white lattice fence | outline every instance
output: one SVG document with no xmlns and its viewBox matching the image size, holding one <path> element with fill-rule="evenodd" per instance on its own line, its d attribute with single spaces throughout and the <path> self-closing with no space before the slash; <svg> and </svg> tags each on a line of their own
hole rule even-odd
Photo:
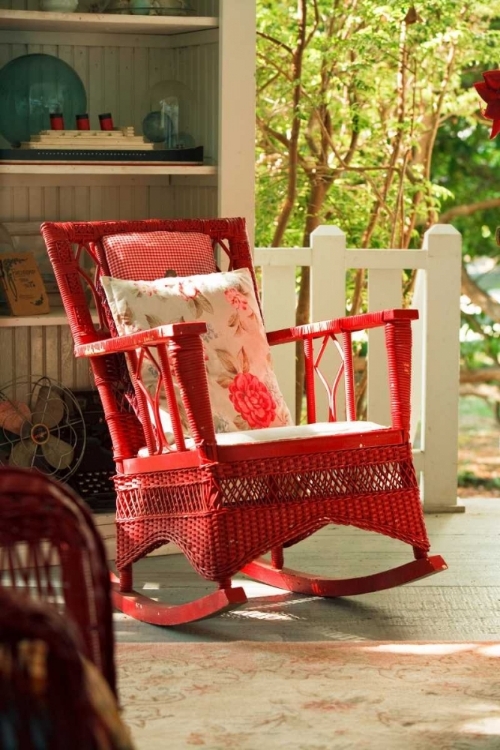
<svg viewBox="0 0 500 750">
<path fill-rule="evenodd" d="M 366 268 L 368 277 L 368 311 L 402 306 L 402 269 L 418 269 L 413 302 L 421 317 L 414 325 L 412 408 L 412 436 L 415 465 L 420 474 L 424 507 L 427 512 L 445 512 L 463 510 L 457 503 L 457 476 L 461 236 L 451 225 L 435 225 L 426 233 L 422 250 L 382 249 L 347 249 L 345 234 L 335 226 L 321 226 L 312 234 L 310 248 L 256 248 L 255 265 L 261 268 L 263 304 L 267 330 L 287 327 L 294 324 L 296 299 L 295 279 L 297 266 L 311 266 L 311 319 L 315 321 L 339 317 L 345 314 L 346 273 L 351 269 Z M 368 334 L 368 419 L 380 423 L 390 423 L 387 369 L 382 331 L 376 330 Z M 295 407 L 295 350 L 292 344 L 272 350 L 280 386 L 293 414 Z M 329 365 L 336 365 L 333 347 Z M 324 419 L 326 413 L 326 397 L 322 405 Z"/>
</svg>

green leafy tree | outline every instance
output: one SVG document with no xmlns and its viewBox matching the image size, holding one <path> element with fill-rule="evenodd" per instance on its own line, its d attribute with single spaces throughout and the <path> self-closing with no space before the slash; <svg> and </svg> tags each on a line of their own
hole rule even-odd
<svg viewBox="0 0 500 750">
<path fill-rule="evenodd" d="M 450 212 L 464 198 L 457 189 L 457 160 L 487 137 L 486 128 L 478 121 L 479 101 L 471 82 L 494 56 L 499 40 L 494 21 L 500 14 L 500 1 L 462 5 L 450 0 L 433 0 L 418 4 L 384 3 L 364 0 L 297 0 L 294 6 L 283 0 L 258 0 L 258 70 L 257 243 L 263 245 L 308 244 L 310 234 L 320 223 L 335 223 L 345 231 L 351 244 L 363 247 L 420 247 L 423 232 L 439 219 L 443 205 Z M 308 269 L 303 268 L 301 278 L 296 322 L 308 322 L 310 303 Z M 358 272 L 351 283 L 349 310 L 354 313 L 362 308 L 365 283 L 364 272 Z M 476 144 L 455 134 L 455 143 L 461 149 L 453 150 L 452 137 L 460 121 L 476 134 Z M 302 369 L 299 362 L 297 382 L 298 396 L 302 391 Z M 436 170 L 434 157 L 441 148 L 450 156 L 440 155 Z M 474 161 L 479 170 L 481 160 L 479 147 Z"/>
<path fill-rule="evenodd" d="M 435 180 L 450 191 L 449 197 L 443 199 L 439 221 L 450 222 L 462 233 L 464 260 L 462 276 L 462 290 L 472 303 L 462 310 L 463 336 L 466 340 L 462 343 L 461 393 L 481 396 L 496 404 L 497 416 L 500 416 L 500 392 L 498 385 L 500 378 L 500 304 L 488 291 L 488 278 L 496 278 L 492 274 L 473 280 L 466 271 L 465 264 L 471 263 L 476 257 L 491 257 L 490 272 L 499 259 L 498 247 L 495 241 L 495 228 L 500 222 L 500 190 L 497 182 L 500 171 L 500 139 L 488 140 L 488 127 L 479 119 L 456 117 L 441 128 L 435 151 L 433 175 Z M 491 285 L 500 287 L 498 282 Z"/>
</svg>

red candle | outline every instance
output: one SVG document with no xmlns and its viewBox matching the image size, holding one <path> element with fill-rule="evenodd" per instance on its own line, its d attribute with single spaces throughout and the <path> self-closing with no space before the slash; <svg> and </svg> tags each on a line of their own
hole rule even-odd
<svg viewBox="0 0 500 750">
<path fill-rule="evenodd" d="M 65 130 L 63 115 L 60 113 L 50 113 L 50 119 L 51 129 L 56 130 Z"/>
<path fill-rule="evenodd" d="M 76 117 L 76 125 L 78 130 L 90 130 L 90 125 L 89 118 L 88 114 L 77 114 Z"/>
<path fill-rule="evenodd" d="M 109 131 L 114 129 L 112 117 L 110 113 L 106 113 L 101 115 L 100 113 L 99 118 L 101 130 Z"/>
</svg>

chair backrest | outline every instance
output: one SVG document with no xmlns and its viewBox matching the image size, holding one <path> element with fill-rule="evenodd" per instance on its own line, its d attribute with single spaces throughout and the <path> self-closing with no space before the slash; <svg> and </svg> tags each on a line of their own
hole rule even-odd
<svg viewBox="0 0 500 750">
<path fill-rule="evenodd" d="M 55 274 L 75 344 L 87 344 L 117 335 L 111 314 L 99 280 L 102 275 L 139 280 L 158 278 L 173 272 L 180 276 L 209 272 L 218 268 L 217 263 L 231 270 L 245 268 L 250 270 L 256 292 L 257 287 L 244 218 L 161 220 L 61 223 L 43 223 L 41 229 Z M 147 442 L 134 400 L 134 392 L 123 354 L 115 354 L 91 359 L 90 363 L 103 406 L 112 441 L 115 461 L 133 457 Z"/>
<path fill-rule="evenodd" d="M 96 665 L 106 678 L 112 690 L 116 691 L 110 581 L 104 546 L 89 511 L 70 488 L 37 471 L 10 467 L 0 467 L 0 582 L 3 587 L 52 605 L 70 619 L 77 626 L 83 646 L 83 654 Z"/>
</svg>

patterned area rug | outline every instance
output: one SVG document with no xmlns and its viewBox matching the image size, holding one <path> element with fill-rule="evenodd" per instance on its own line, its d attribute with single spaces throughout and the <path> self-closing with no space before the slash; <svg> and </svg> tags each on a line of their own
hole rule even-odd
<svg viewBox="0 0 500 750">
<path fill-rule="evenodd" d="M 117 644 L 117 658 L 121 704 L 138 750 L 259 750 L 263 749 L 310 750 L 496 750 L 500 749 L 500 644 L 430 643 L 379 643 L 367 641 L 344 643 L 239 642 L 211 644 L 205 643 Z"/>
</svg>

